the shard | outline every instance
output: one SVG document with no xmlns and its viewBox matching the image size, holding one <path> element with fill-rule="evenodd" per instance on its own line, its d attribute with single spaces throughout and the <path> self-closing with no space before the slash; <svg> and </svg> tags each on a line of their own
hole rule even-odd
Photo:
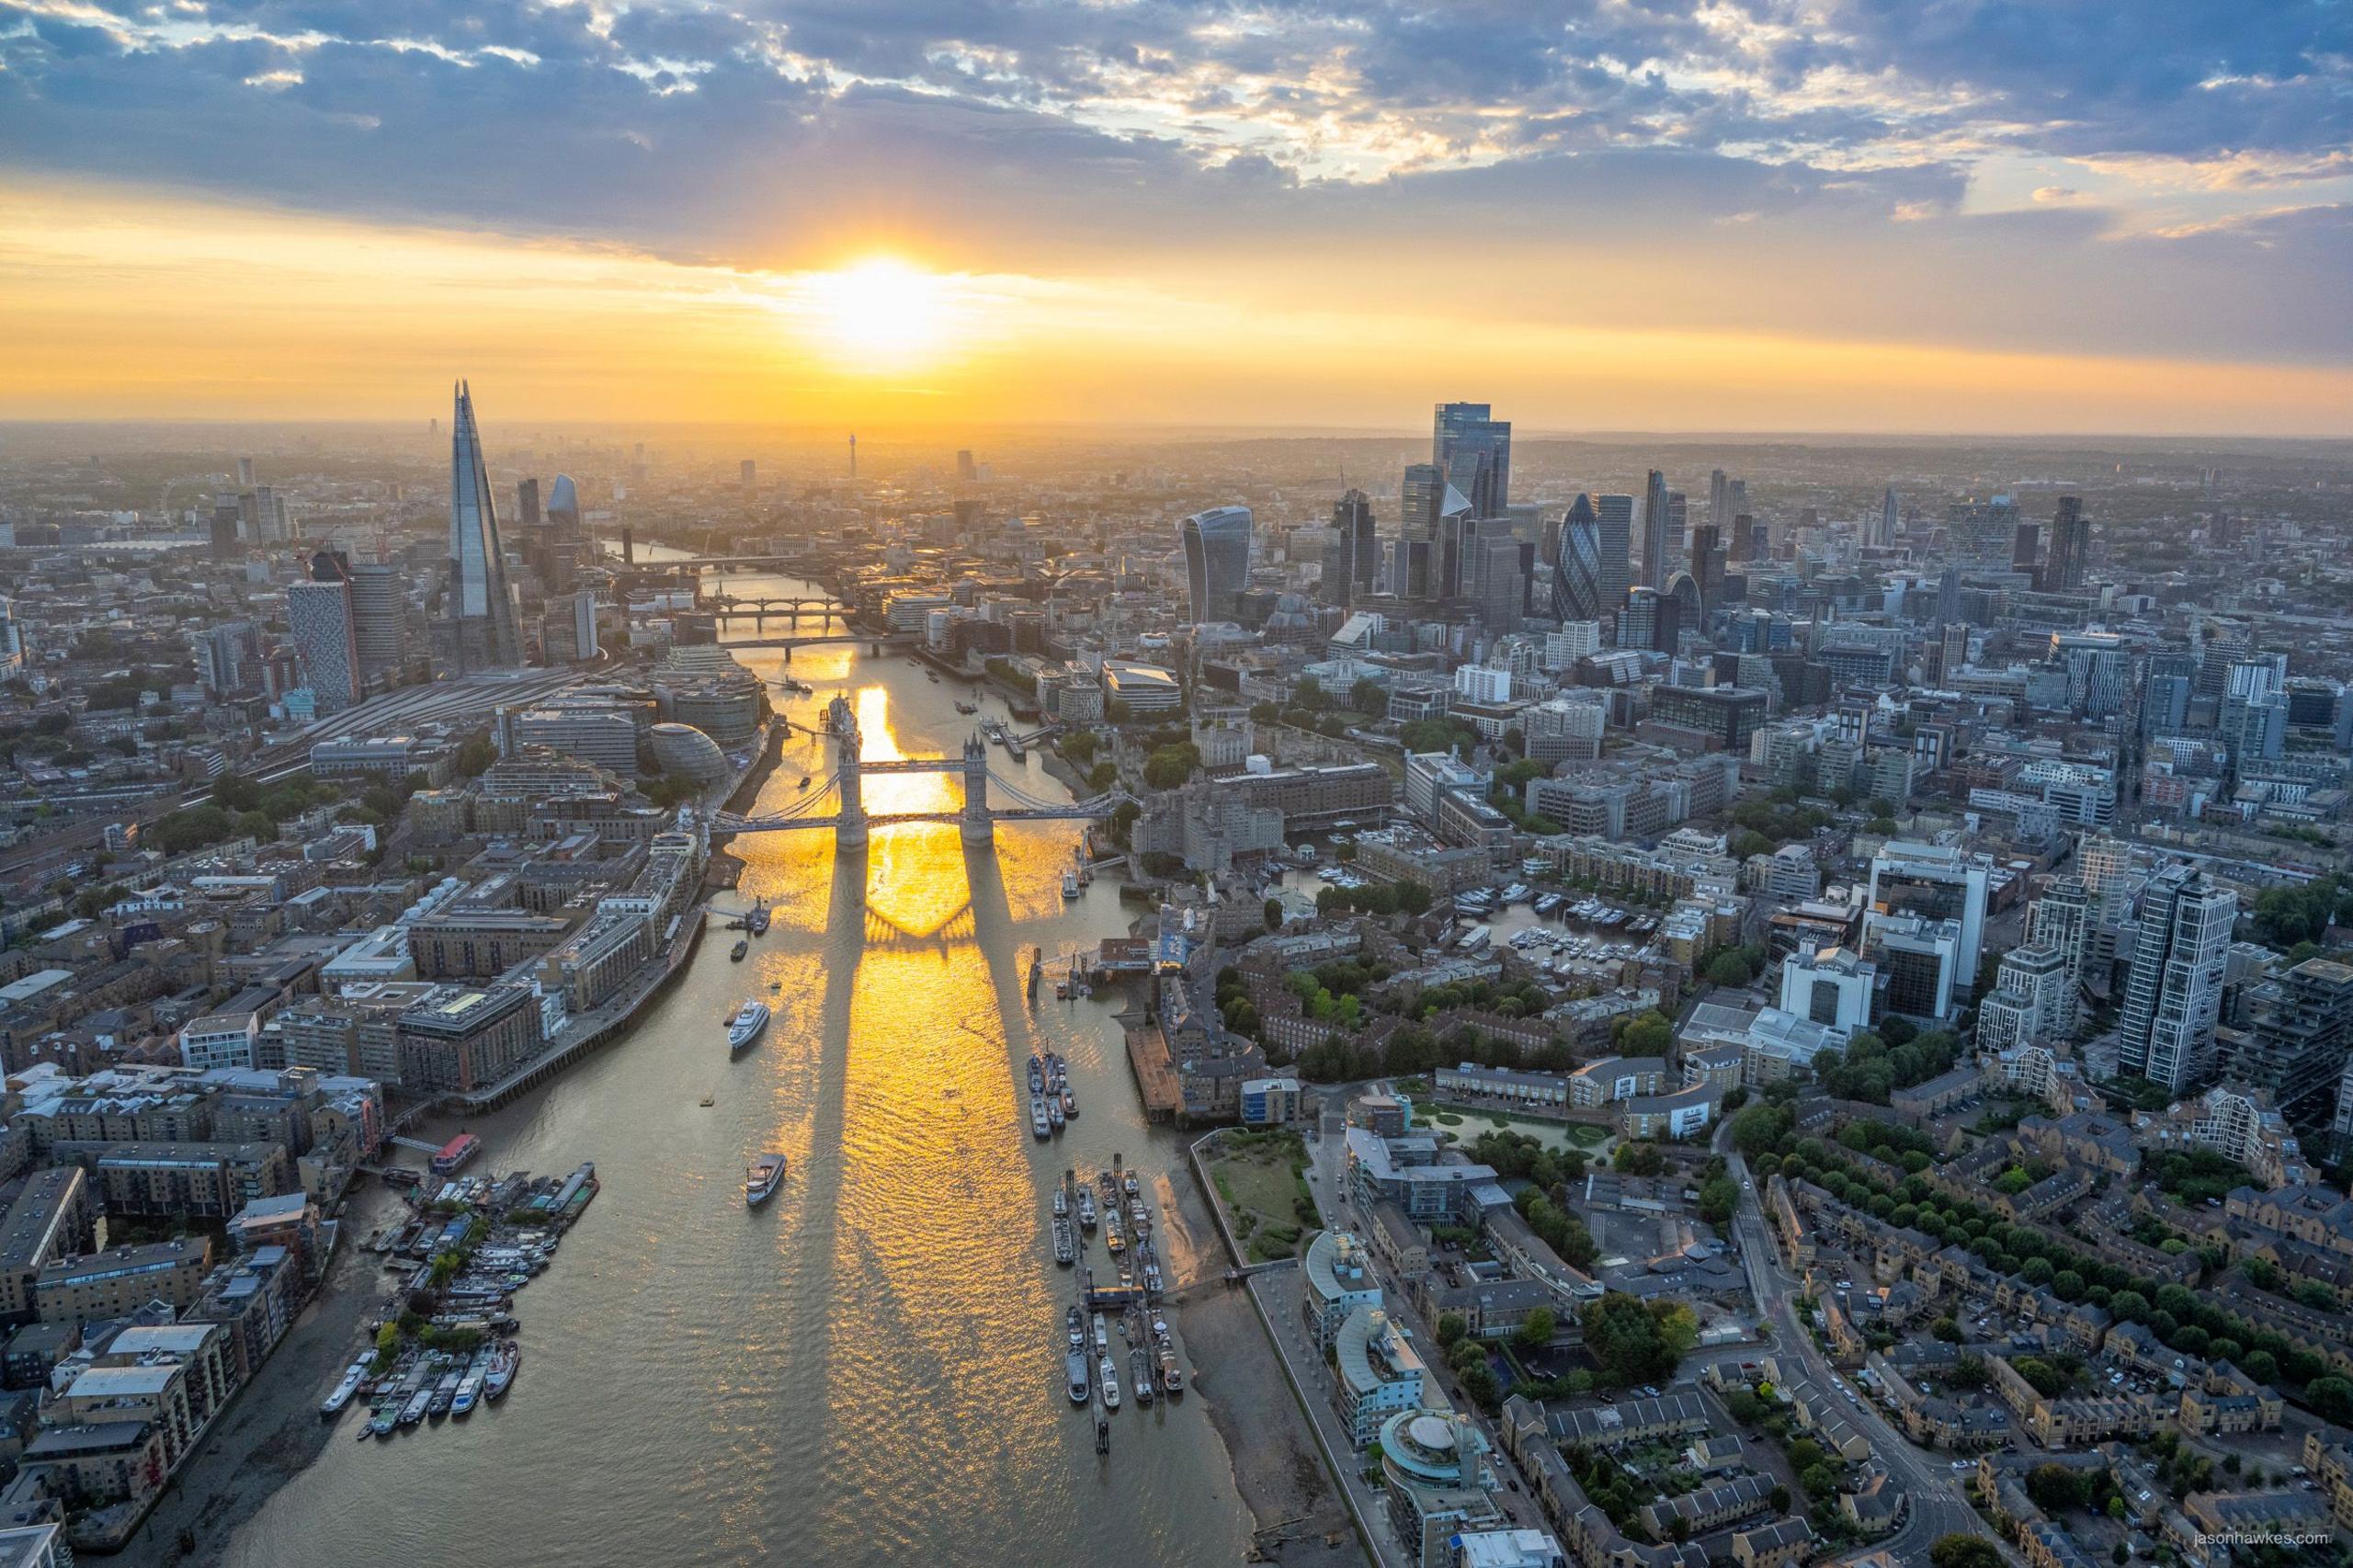
<svg viewBox="0 0 2353 1568">
<path fill-rule="evenodd" d="M 524 661 L 515 595 L 506 575 L 494 505 L 469 388 L 462 381 L 456 387 L 453 429 L 449 556 L 451 567 L 449 619 L 455 622 L 459 661 L 467 668 L 517 666 Z"/>
</svg>

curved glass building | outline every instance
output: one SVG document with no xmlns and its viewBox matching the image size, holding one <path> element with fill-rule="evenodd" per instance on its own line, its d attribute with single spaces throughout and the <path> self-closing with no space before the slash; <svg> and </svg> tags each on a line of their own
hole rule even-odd
<svg viewBox="0 0 2353 1568">
<path fill-rule="evenodd" d="M 518 612 L 506 575 L 494 504 L 469 388 L 462 381 L 457 387 L 453 425 L 449 553 L 453 568 L 450 597 L 465 667 L 515 667 L 523 662 Z"/>
<path fill-rule="evenodd" d="M 1552 572 L 1552 616 L 1562 621 L 1595 621 L 1603 619 L 1606 605 L 1600 521 L 1589 495 L 1581 492 L 1570 508 L 1558 532 Z"/>
<path fill-rule="evenodd" d="M 1185 557 L 1192 621 L 1197 624 L 1233 619 L 1236 600 L 1247 583 L 1251 554 L 1253 516 L 1248 507 L 1230 506 L 1209 509 L 1185 518 L 1179 528 Z"/>
<path fill-rule="evenodd" d="M 567 536 L 576 536 L 580 532 L 581 517 L 575 484 L 570 474 L 559 473 L 554 480 L 544 509 L 548 526 L 563 530 Z"/>
</svg>

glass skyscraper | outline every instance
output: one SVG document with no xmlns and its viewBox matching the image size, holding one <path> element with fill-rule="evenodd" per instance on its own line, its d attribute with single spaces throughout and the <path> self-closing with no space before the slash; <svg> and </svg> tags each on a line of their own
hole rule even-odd
<svg viewBox="0 0 2353 1568">
<path fill-rule="evenodd" d="M 1489 403 L 1453 403 L 1435 406 L 1432 460 L 1440 474 L 1469 502 L 1469 516 L 1481 518 L 1505 516 L 1509 501 L 1510 422 L 1493 420 Z"/>
<path fill-rule="evenodd" d="M 495 510 L 469 387 L 462 381 L 457 387 L 453 427 L 449 559 L 453 564 L 450 618 L 457 622 L 460 657 L 467 667 L 512 667 L 524 662 L 515 596 L 506 575 Z"/>
<path fill-rule="evenodd" d="M 1634 501 L 1630 494 L 1604 494 L 1595 499 L 1594 506 L 1598 527 L 1601 595 L 1599 603 L 1605 612 L 1613 613 L 1624 605 L 1629 588 L 1632 585 L 1631 546 Z"/>
<path fill-rule="evenodd" d="M 1605 596 L 1601 524 L 1590 495 L 1580 493 L 1560 526 L 1552 568 L 1552 616 L 1563 622 L 1600 620 L 1609 602 Z"/>
<path fill-rule="evenodd" d="M 1247 507 L 1227 506 L 1207 510 L 1185 518 L 1179 528 L 1185 556 L 1192 620 L 1197 624 L 1233 618 L 1236 599 L 1246 585 L 1251 557 L 1253 515 Z"/>
<path fill-rule="evenodd" d="M 1643 577 L 1650 586 L 1664 590 L 1677 560 L 1669 541 L 1669 497 L 1664 472 L 1654 470 L 1648 472 L 1643 506 Z"/>
</svg>

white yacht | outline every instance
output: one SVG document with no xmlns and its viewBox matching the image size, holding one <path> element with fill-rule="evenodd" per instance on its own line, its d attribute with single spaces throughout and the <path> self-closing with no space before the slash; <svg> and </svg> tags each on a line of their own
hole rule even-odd
<svg viewBox="0 0 2353 1568">
<path fill-rule="evenodd" d="M 731 1054 L 745 1049 L 757 1040 L 770 1020 L 771 1013 L 767 1005 L 756 999 L 750 999 L 744 1002 L 727 1026 L 727 1038 Z"/>
<path fill-rule="evenodd" d="M 783 1153 L 763 1153 L 755 1165 L 747 1168 L 745 1184 L 746 1207 L 756 1207 L 771 1197 L 780 1184 L 786 1172 L 787 1161 Z"/>
</svg>

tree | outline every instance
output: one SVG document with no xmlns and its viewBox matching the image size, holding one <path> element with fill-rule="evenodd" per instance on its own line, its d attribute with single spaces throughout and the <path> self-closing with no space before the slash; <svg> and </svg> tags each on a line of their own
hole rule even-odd
<svg viewBox="0 0 2353 1568">
<path fill-rule="evenodd" d="M 1524 1351 L 1540 1350 L 1550 1345 L 1557 1327 L 1557 1316 L 1550 1307 L 1538 1307 L 1531 1311 L 1515 1334 L 1515 1342 Z"/>
<path fill-rule="evenodd" d="M 1436 1331 L 1440 1345 L 1449 1350 L 1465 1336 L 1467 1330 L 1466 1320 L 1460 1312 L 1442 1312 L 1438 1321 Z"/>
<path fill-rule="evenodd" d="M 2075 1471 L 2057 1464 L 2042 1464 L 2029 1471 L 2026 1483 L 2029 1495 L 2039 1506 L 2054 1513 L 2083 1506 L 2086 1500 L 2086 1485 Z"/>
<path fill-rule="evenodd" d="M 1379 719 L 1386 715 L 1388 709 L 1388 690 L 1386 685 L 1375 677 L 1364 676 L 1357 680 L 1350 688 L 1349 706 L 1370 718 Z"/>
<path fill-rule="evenodd" d="M 1269 932 L 1279 930 L 1283 923 L 1283 909 L 1279 899 L 1270 897 L 1265 901 L 1263 912 L 1264 925 Z"/>
<path fill-rule="evenodd" d="M 495 746 L 486 734 L 477 734 L 470 737 L 458 747 L 453 762 L 453 771 L 460 777 L 470 778 L 477 778 L 497 760 Z"/>
<path fill-rule="evenodd" d="M 1743 1388 L 1734 1390 L 1726 1396 L 1724 1401 L 1727 1410 L 1736 1423 L 1744 1426 L 1754 1426 L 1765 1412 L 1764 1403 L 1753 1391 Z"/>
<path fill-rule="evenodd" d="M 1731 1136 L 1734 1146 L 1743 1155 L 1752 1158 L 1779 1149 L 1794 1126 L 1793 1117 L 1785 1108 L 1769 1103 L 1745 1106 L 1733 1117 Z"/>
<path fill-rule="evenodd" d="M 2353 1382 L 2337 1376 L 2325 1376 L 2311 1380 L 2305 1386 L 2305 1402 L 2314 1413 L 2328 1420 L 2341 1423 L 2353 1418 Z"/>
<path fill-rule="evenodd" d="M 1768 1506 L 1776 1515 L 1785 1515 L 1789 1511 L 1791 1496 L 1785 1486 L 1776 1483 L 1768 1494 Z"/>
<path fill-rule="evenodd" d="M 1753 978 L 1753 971 L 1745 956 L 1736 949 L 1717 954 L 1707 966 L 1706 977 L 1711 984 L 1734 989 L 1745 987 Z"/>
<path fill-rule="evenodd" d="M 1939 1538 L 1930 1548 L 1929 1558 L 1932 1568 L 2005 1568 L 2004 1557 L 1991 1540 L 1972 1534 L 1952 1533 Z"/>
<path fill-rule="evenodd" d="M 1148 787 L 1157 790 L 1172 789 L 1183 783 L 1200 764 L 1199 749 L 1189 742 L 1181 742 L 1175 744 L 1160 747 L 1150 754 L 1143 767 L 1143 780 Z"/>
</svg>

